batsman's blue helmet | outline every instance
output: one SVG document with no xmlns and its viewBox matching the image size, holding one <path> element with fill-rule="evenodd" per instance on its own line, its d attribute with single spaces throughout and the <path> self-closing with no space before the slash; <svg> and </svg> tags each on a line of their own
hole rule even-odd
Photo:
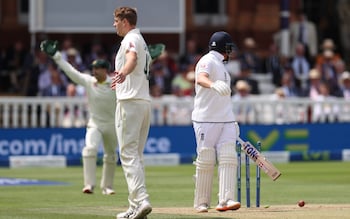
<svg viewBox="0 0 350 219">
<path fill-rule="evenodd" d="M 215 32 L 211 37 L 209 41 L 209 50 L 214 50 L 221 53 L 228 53 L 228 54 L 235 50 L 237 50 L 237 47 L 233 42 L 231 35 L 226 32 L 222 31 L 218 31 L 220 32 Z"/>
</svg>

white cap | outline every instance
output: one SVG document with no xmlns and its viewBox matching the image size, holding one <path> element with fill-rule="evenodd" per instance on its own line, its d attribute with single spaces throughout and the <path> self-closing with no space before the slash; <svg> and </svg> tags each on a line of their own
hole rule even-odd
<svg viewBox="0 0 350 219">
<path fill-rule="evenodd" d="M 344 71 L 341 75 L 341 80 L 350 80 L 350 72 L 346 71 Z"/>
<path fill-rule="evenodd" d="M 251 89 L 249 84 L 244 80 L 240 80 L 238 81 L 237 81 L 235 86 L 236 88 L 236 90 L 243 90 L 250 91 L 250 89 Z"/>
<path fill-rule="evenodd" d="M 321 75 L 320 76 L 320 72 L 316 69 L 311 69 L 309 72 L 309 78 L 312 79 L 319 79 Z"/>
<path fill-rule="evenodd" d="M 324 50 L 328 49 L 333 50 L 335 49 L 335 45 L 333 40 L 329 38 L 325 38 L 327 39 L 324 39 L 322 44 L 321 46 L 323 50 Z"/>
</svg>

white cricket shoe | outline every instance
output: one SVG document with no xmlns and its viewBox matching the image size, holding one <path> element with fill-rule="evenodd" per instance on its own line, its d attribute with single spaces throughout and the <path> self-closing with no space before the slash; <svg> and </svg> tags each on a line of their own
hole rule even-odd
<svg viewBox="0 0 350 219">
<path fill-rule="evenodd" d="M 204 213 L 208 212 L 209 207 L 208 206 L 207 204 L 203 204 L 199 205 L 197 208 L 196 206 L 196 211 L 199 213 Z"/>
<path fill-rule="evenodd" d="M 102 194 L 105 195 L 114 195 L 115 193 L 116 192 L 112 189 L 110 188 L 103 188 L 102 190 Z"/>
<path fill-rule="evenodd" d="M 140 205 L 136 208 L 134 212 L 131 216 L 131 219 L 142 219 L 147 218 L 147 215 L 151 213 L 152 209 L 152 207 L 148 199 L 144 199 L 146 200 L 141 201 Z"/>
<path fill-rule="evenodd" d="M 116 219 L 127 219 L 131 218 L 131 217 L 134 213 L 134 209 L 130 207 L 129 207 L 127 211 L 117 214 Z"/>
<path fill-rule="evenodd" d="M 94 189 L 94 187 L 90 185 L 86 185 L 82 190 L 83 193 L 88 194 L 92 194 Z"/>
<path fill-rule="evenodd" d="M 238 210 L 241 206 L 240 202 L 237 202 L 232 200 L 228 200 L 227 202 L 220 203 L 216 206 L 216 210 L 219 211 L 236 210 Z"/>
</svg>

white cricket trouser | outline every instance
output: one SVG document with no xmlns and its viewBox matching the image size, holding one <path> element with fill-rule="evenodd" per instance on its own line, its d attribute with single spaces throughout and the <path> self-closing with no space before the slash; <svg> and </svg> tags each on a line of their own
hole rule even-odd
<svg viewBox="0 0 350 219">
<path fill-rule="evenodd" d="M 234 122 L 226 123 L 201 123 L 193 122 L 193 126 L 196 138 L 197 147 L 196 149 L 197 153 L 196 166 L 196 180 L 195 189 L 194 206 L 195 208 L 202 204 L 206 204 L 210 207 L 210 200 L 212 188 L 211 189 L 214 171 L 214 167 L 217 161 L 218 162 L 219 172 L 219 192 L 218 196 L 220 202 L 236 199 L 234 197 L 236 186 L 236 170 L 237 166 L 236 149 L 236 127 Z"/>
<path fill-rule="evenodd" d="M 116 111 L 116 128 L 119 145 L 119 154 L 128 187 L 129 194 L 128 198 L 130 206 L 135 207 L 137 206 L 139 202 L 149 197 L 146 190 L 145 179 L 145 174 L 143 158 L 143 153 L 149 132 L 150 124 L 151 106 L 149 101 L 141 100 L 118 100 Z"/>
<path fill-rule="evenodd" d="M 84 179 L 84 185 L 89 185 L 96 186 L 96 160 L 99 146 L 102 144 L 104 149 L 104 160 L 103 166 L 104 170 L 102 174 L 101 184 L 101 188 L 106 188 L 104 187 L 113 188 L 114 173 L 116 165 L 117 157 L 116 149 L 117 147 L 117 140 L 114 123 L 99 125 L 97 125 L 90 121 L 87 127 L 85 138 L 85 146 L 82 152 L 83 159 Z"/>
<path fill-rule="evenodd" d="M 224 123 L 203 123 L 193 122 L 193 126 L 195 134 L 197 146 L 197 154 L 201 146 L 202 147 L 210 147 L 214 148 L 217 152 L 220 149 L 221 145 L 228 143 L 236 143 L 236 128 L 234 122 Z"/>
</svg>

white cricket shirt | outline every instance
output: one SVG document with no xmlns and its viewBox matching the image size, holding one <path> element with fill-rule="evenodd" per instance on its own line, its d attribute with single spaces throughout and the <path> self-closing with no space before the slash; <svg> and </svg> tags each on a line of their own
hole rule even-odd
<svg viewBox="0 0 350 219">
<path fill-rule="evenodd" d="M 192 120 L 196 122 L 231 122 L 235 121 L 235 118 L 233 112 L 231 96 L 230 95 L 222 96 L 212 89 L 204 87 L 196 83 L 195 86 L 194 109 L 192 113 Z M 206 73 L 209 75 L 209 79 L 214 82 L 218 80 L 224 81 L 226 83 L 230 86 L 231 80 L 230 75 L 227 71 L 223 63 L 224 55 L 212 50 L 209 52 L 200 59 L 196 66 L 195 71 L 196 82 L 199 73 Z"/>
<path fill-rule="evenodd" d="M 82 73 L 78 71 L 66 61 L 62 59 L 60 52 L 56 52 L 53 58 L 58 65 L 66 74 L 72 81 L 83 86 L 86 91 L 88 102 L 89 119 L 89 123 L 100 125 L 104 125 L 107 123 L 115 123 L 115 119 L 116 98 L 115 91 L 111 89 L 111 78 L 107 76 L 107 80 L 102 83 L 98 83 L 96 78 L 91 75 Z"/>
<path fill-rule="evenodd" d="M 150 101 L 149 86 L 149 82 L 147 78 L 147 75 L 149 71 L 149 66 L 151 61 L 151 57 L 148 51 L 147 45 L 144 40 L 141 34 L 139 29 L 136 28 L 128 32 L 123 39 L 120 47 L 116 56 L 115 63 L 115 69 L 117 73 L 124 65 L 126 61 L 125 56 L 127 51 L 131 51 L 136 52 L 137 56 L 137 63 L 135 69 L 131 73 L 127 75 L 124 82 L 116 85 L 116 93 L 118 100 L 135 99 L 141 99 Z"/>
</svg>

